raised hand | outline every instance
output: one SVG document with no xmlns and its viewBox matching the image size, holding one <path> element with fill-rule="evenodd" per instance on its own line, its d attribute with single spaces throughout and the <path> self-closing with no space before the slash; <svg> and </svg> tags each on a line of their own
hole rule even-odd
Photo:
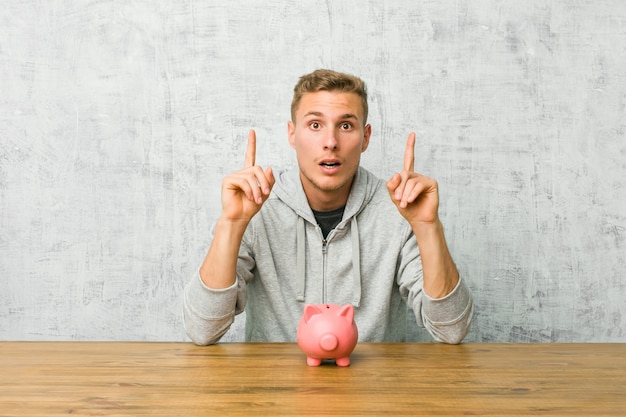
<svg viewBox="0 0 626 417">
<path fill-rule="evenodd" d="M 399 211 L 413 227 L 420 224 L 433 223 L 438 220 L 438 205 L 439 201 L 438 192 L 438 183 L 433 179 L 428 177 L 414 172 L 414 159 L 415 133 L 411 132 L 408 137 L 404 157 L 404 166 L 402 171 L 393 175 L 386 185 L 392 200 L 396 205 Z"/>
<path fill-rule="evenodd" d="M 248 222 L 260 209 L 262 205 L 267 199 L 275 182 L 271 167 L 264 170 L 259 166 L 255 165 L 256 149 L 256 134 L 253 129 L 249 133 L 244 165 L 243 169 L 235 172 L 225 177 L 222 183 L 222 219 L 232 221 L 243 221 Z"/>
</svg>

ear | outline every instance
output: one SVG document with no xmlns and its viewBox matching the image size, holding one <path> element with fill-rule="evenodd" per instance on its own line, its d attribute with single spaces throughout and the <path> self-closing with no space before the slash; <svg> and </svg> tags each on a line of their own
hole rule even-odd
<svg viewBox="0 0 626 417">
<path fill-rule="evenodd" d="M 347 321 L 351 323 L 353 321 L 354 317 L 354 309 L 352 305 L 348 304 L 346 304 L 346 305 L 342 307 L 338 315 L 342 317 L 345 317 Z"/>
<path fill-rule="evenodd" d="M 364 127 L 364 133 L 362 147 L 362 152 L 366 152 L 365 151 L 368 147 L 371 135 L 371 126 L 372 125 L 368 124 Z"/>
<path fill-rule="evenodd" d="M 294 121 L 289 121 L 288 124 L 288 136 L 289 142 L 291 147 L 295 149 L 295 124 L 292 122 Z"/>
<path fill-rule="evenodd" d="M 322 312 L 317 306 L 309 304 L 307 304 L 304 309 L 304 311 L 303 316 L 306 323 L 308 323 L 312 317 L 318 314 L 321 314 Z"/>
</svg>

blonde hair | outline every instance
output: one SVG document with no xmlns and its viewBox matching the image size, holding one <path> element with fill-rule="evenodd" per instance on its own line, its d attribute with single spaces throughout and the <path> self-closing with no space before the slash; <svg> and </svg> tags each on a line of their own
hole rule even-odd
<svg viewBox="0 0 626 417">
<path fill-rule="evenodd" d="M 336 91 L 348 93 L 355 93 L 360 97 L 363 110 L 363 125 L 365 125 L 367 120 L 368 114 L 367 89 L 365 83 L 358 77 L 348 74 L 326 69 L 318 69 L 311 73 L 302 76 L 294 88 L 294 93 L 291 105 L 291 120 L 295 122 L 295 116 L 303 95 L 307 93 L 311 93 L 321 91 Z"/>
</svg>

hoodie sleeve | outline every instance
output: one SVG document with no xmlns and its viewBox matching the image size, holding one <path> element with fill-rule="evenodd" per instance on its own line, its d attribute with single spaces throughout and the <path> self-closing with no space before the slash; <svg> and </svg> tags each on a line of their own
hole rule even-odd
<svg viewBox="0 0 626 417">
<path fill-rule="evenodd" d="M 230 287 L 218 290 L 207 287 L 202 281 L 198 273 L 189 282 L 184 289 L 183 310 L 183 316 L 185 331 L 192 341 L 198 345 L 208 345 L 216 343 L 228 331 L 234 320 L 236 313 L 236 307 L 238 295 L 238 280 Z"/>
<path fill-rule="evenodd" d="M 459 281 L 453 291 L 445 297 L 437 299 L 432 298 L 422 291 L 421 296 L 421 313 L 420 315 L 423 325 L 437 341 L 453 344 L 458 344 L 462 341 L 469 331 L 473 312 L 473 301 L 471 293 L 464 280 L 461 276 Z"/>
<path fill-rule="evenodd" d="M 250 254 L 244 239 L 240 248 L 237 269 L 237 276 L 233 285 L 223 289 L 213 289 L 206 286 L 202 281 L 199 273 L 195 274 L 185 287 L 183 294 L 183 321 L 185 330 L 189 338 L 197 345 L 208 345 L 216 343 L 224 336 L 234 321 L 236 315 L 244 311 L 247 297 L 246 284 L 246 279 L 253 279 L 251 271 L 254 267 L 254 259 Z M 211 233 L 211 238 L 214 228 Z"/>
</svg>

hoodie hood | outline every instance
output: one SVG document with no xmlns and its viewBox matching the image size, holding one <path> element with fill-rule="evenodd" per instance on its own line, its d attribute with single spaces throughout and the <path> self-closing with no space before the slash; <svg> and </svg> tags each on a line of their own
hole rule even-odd
<svg viewBox="0 0 626 417">
<path fill-rule="evenodd" d="M 306 263 L 306 234 L 305 221 L 319 228 L 309 204 L 301 182 L 299 169 L 294 168 L 279 173 L 276 177 L 276 181 L 272 192 L 298 215 L 298 220 L 296 233 L 297 239 L 296 282 L 296 297 L 298 301 L 305 301 Z M 343 217 L 337 228 L 344 227 L 349 221 L 351 235 L 352 251 L 353 291 L 351 304 L 355 307 L 360 307 L 361 291 L 360 245 L 357 216 L 373 197 L 383 182 L 364 168 L 358 167 L 344 211 Z M 333 230 L 328 236 L 327 244 L 333 241 Z"/>
</svg>

